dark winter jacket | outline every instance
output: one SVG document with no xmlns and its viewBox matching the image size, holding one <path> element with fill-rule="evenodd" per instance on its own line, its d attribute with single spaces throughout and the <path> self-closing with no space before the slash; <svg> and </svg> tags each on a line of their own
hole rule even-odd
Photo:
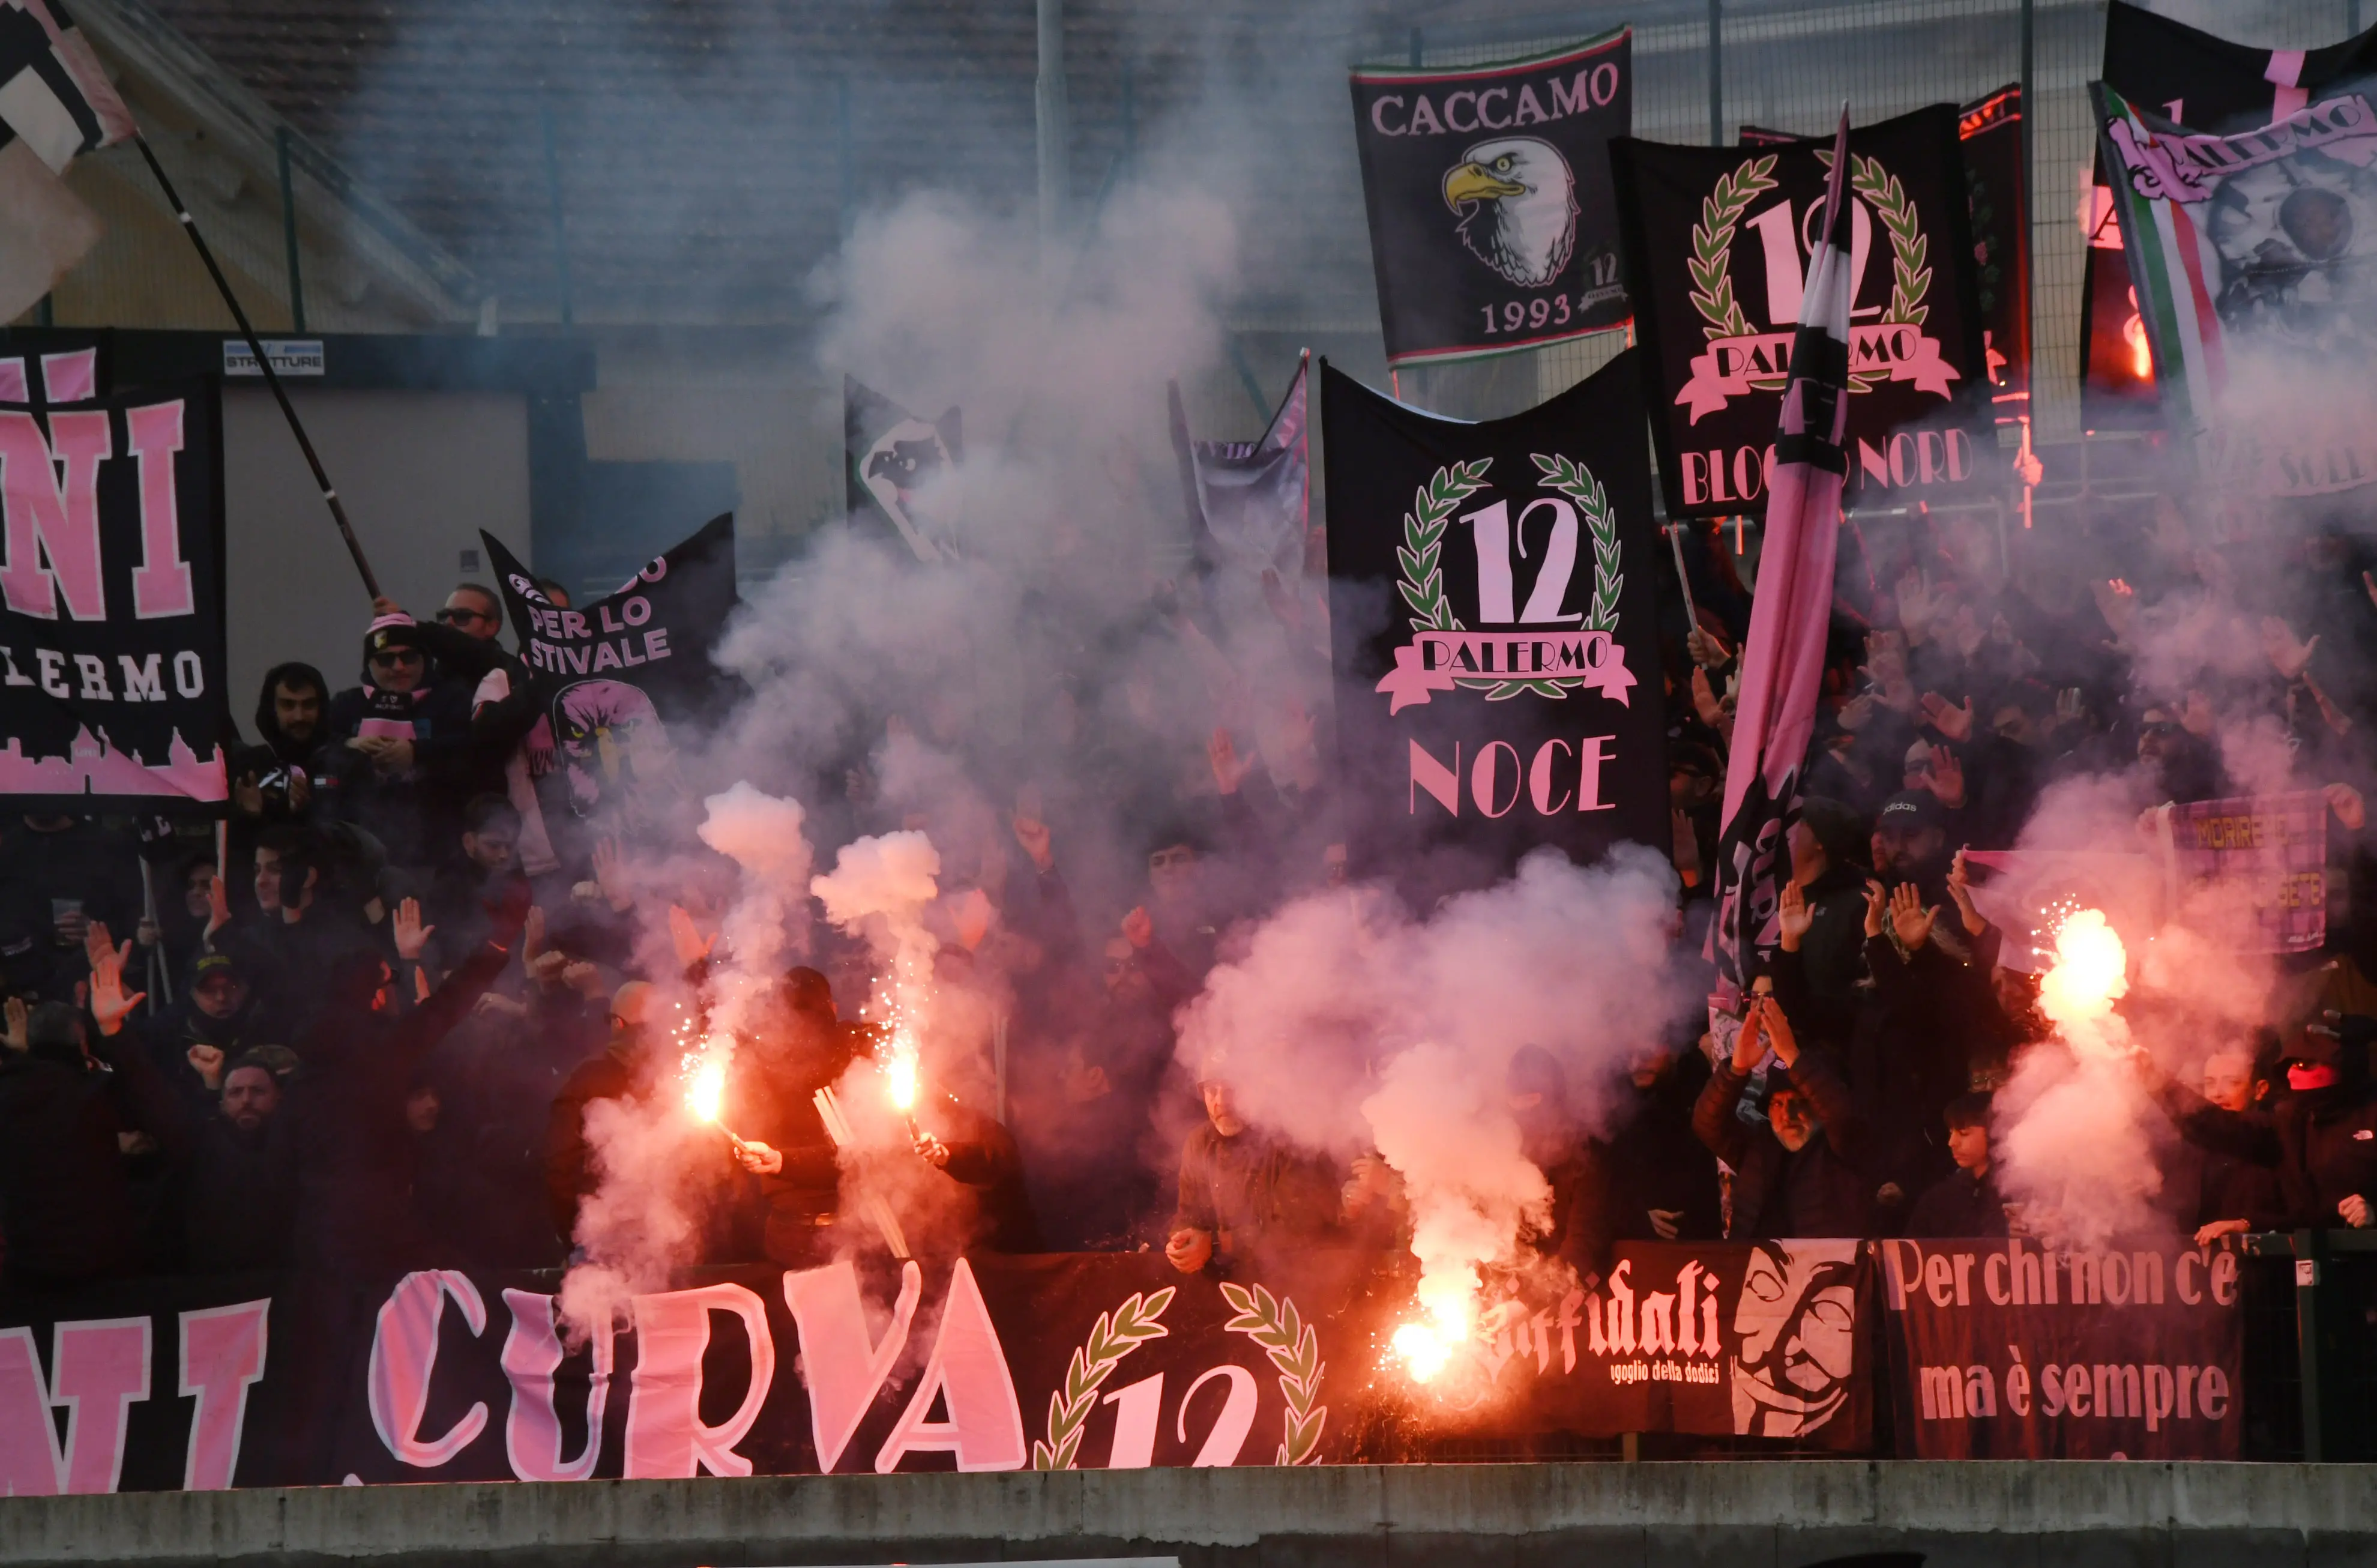
<svg viewBox="0 0 2377 1568">
<path fill-rule="evenodd" d="M 1963 1168 L 1956 1169 L 1922 1193 L 1916 1203 L 1903 1233 L 1913 1238 L 2003 1238 L 2009 1229 L 2002 1193 L 1998 1190 L 1993 1167 L 1989 1174 L 1977 1179 Z"/>
<path fill-rule="evenodd" d="M 386 1013 L 371 1010 L 368 981 L 376 982 L 379 959 L 367 953 L 350 956 L 328 978 L 335 995 L 298 1049 L 306 1066 L 292 1083 L 285 1109 L 296 1130 L 299 1192 L 295 1255 L 298 1264 L 352 1273 L 413 1265 L 424 1252 L 412 1196 L 417 1141 L 405 1118 L 406 1092 L 424 1059 L 469 1011 L 509 959 L 506 949 L 489 944 L 462 963 L 427 999 L 408 1012 Z"/>
<path fill-rule="evenodd" d="M 2338 1203 L 2356 1194 L 2377 1205 L 2377 1082 L 2364 1082 L 2286 1095 L 2270 1110 L 2228 1111 L 2214 1106 L 2177 1083 L 2166 1083 L 2158 1095 L 2185 1137 L 2206 1150 L 2275 1169 L 2288 1228 L 2339 1227 Z"/>
<path fill-rule="evenodd" d="M 147 1131 L 171 1157 L 187 1147 L 187 1125 L 142 1052 L 126 1034 L 96 1043 L 91 1059 L 0 1052 L 0 1244 L 5 1244 L 5 1279 L 13 1288 L 58 1288 L 132 1274 L 139 1267 L 138 1218 L 118 1133 Z"/>
<path fill-rule="evenodd" d="M 1845 1084 L 1821 1056 L 1802 1050 L 1789 1072 L 1793 1083 L 1808 1098 L 1819 1130 L 1798 1152 L 1786 1151 L 1770 1129 L 1753 1128 L 1735 1113 L 1748 1079 L 1726 1062 L 1716 1065 L 1694 1108 L 1693 1125 L 1703 1144 L 1733 1168 L 1731 1239 L 1866 1236 L 1871 1226 L 1871 1185 L 1862 1169 L 1864 1132 Z"/>
</svg>

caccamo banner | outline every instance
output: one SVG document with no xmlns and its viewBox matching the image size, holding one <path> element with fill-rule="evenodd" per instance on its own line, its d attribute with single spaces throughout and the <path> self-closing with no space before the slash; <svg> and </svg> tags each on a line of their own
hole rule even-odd
<svg viewBox="0 0 2377 1568">
<path fill-rule="evenodd" d="M 1606 148 L 1630 129 L 1631 30 L 1621 30 L 1570 48 L 1529 58 L 1454 67 L 1360 68 L 1350 78 L 1387 357 L 1395 365 L 1475 358 L 1537 348 L 1622 324 L 1630 317 Z"/>
<path fill-rule="evenodd" d="M 2239 1256 L 2180 1245 L 2060 1251 L 2029 1239 L 1879 1241 L 1900 1454 L 1929 1459 L 2236 1459 L 2240 1457 L 2242 1327 Z"/>
</svg>

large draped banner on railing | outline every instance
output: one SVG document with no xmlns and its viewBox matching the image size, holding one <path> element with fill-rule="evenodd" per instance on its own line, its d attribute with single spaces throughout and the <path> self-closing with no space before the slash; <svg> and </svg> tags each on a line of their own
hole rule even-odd
<svg viewBox="0 0 2377 1568">
<path fill-rule="evenodd" d="M 2241 1450 L 2243 1329 L 2238 1254 L 2172 1244 L 2059 1251 L 2031 1239 L 1897 1239 L 1880 1242 L 1881 1299 L 1899 1454 L 1919 1458 L 2238 1459 Z"/>
<path fill-rule="evenodd" d="M 2064 1251 L 2029 1239 L 1619 1244 L 1606 1278 L 1490 1292 L 1475 1336 L 1429 1385 L 1409 1383 L 1385 1347 L 1408 1301 L 1408 1281 L 1380 1255 L 1317 1251 L 1258 1280 L 1178 1275 L 1154 1254 L 1080 1254 L 700 1269 L 619 1302 L 609 1333 L 575 1337 L 555 1313 L 556 1274 L 428 1269 L 364 1287 L 278 1275 L 125 1282 L 58 1299 L 0 1299 L 0 1496 L 260 1485 L 1389 1462 L 1427 1456 L 1432 1445 L 1668 1431 L 1776 1452 L 1869 1452 L 1886 1399 L 1898 1454 L 1917 1458 L 2238 1458 L 2243 1443 L 2243 1321 L 2239 1255 L 2174 1243 Z"/>
<path fill-rule="evenodd" d="M 1430 1440 L 1662 1431 L 1784 1441 L 1795 1448 L 1856 1451 L 1870 1443 L 1872 1259 L 1868 1242 L 1621 1244 L 1606 1280 L 1524 1288 L 1489 1303 L 1476 1338 L 1427 1386 L 1408 1383 L 1384 1350 L 1410 1287 L 1387 1257 L 1322 1251 L 1258 1280 L 1178 1275 L 1155 1254 L 1082 1254 L 700 1269 L 619 1303 L 609 1332 L 574 1337 L 555 1313 L 556 1274 L 425 1269 L 364 1288 L 270 1275 L 130 1282 L 51 1300 L 0 1299 L 0 1496 L 284 1484 L 1093 1467 L 1309 1464 L 1415 1458 Z"/>
</svg>

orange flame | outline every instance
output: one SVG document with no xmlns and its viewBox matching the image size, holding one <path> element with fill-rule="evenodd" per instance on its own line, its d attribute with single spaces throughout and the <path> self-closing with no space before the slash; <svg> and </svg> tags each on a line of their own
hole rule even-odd
<svg viewBox="0 0 2377 1568">
<path fill-rule="evenodd" d="M 713 1060 L 704 1064 L 695 1072 L 687 1087 L 687 1103 L 689 1110 L 701 1121 L 714 1123 L 721 1118 L 725 1083 L 725 1070 L 723 1062 Z"/>
</svg>

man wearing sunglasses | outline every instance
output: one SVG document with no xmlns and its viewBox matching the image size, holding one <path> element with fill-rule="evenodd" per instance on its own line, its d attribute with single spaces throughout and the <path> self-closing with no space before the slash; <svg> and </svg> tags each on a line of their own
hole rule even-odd
<svg viewBox="0 0 2377 1568">
<path fill-rule="evenodd" d="M 493 641 L 499 634 L 503 626 L 500 603 L 493 592 L 476 583 L 465 582 L 457 586 L 449 594 L 436 616 L 438 622 L 475 638 Z"/>
<path fill-rule="evenodd" d="M 491 763 L 472 732 L 470 684 L 432 658 L 433 646 L 467 640 L 448 628 L 418 626 L 403 612 L 389 606 L 374 619 L 364 636 L 362 684 L 333 698 L 326 728 L 331 767 L 318 784 L 334 817 L 354 822 L 379 839 L 392 863 L 420 868 L 459 842 L 462 803 L 492 784 L 500 786 L 500 753 Z"/>
</svg>

